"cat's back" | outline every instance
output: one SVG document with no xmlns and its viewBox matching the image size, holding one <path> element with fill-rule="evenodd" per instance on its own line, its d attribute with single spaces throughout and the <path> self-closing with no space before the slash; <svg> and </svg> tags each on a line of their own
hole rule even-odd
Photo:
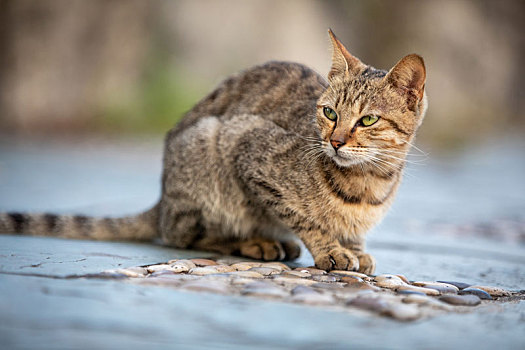
<svg viewBox="0 0 525 350">
<path fill-rule="evenodd" d="M 199 102 L 195 106 L 171 132 L 171 134 L 178 134 L 197 122 L 200 118 L 208 116 L 215 116 L 225 120 L 237 115 L 246 114 L 261 116 L 271 120 L 281 127 L 290 130 L 300 128 L 304 121 L 312 122 L 315 111 L 315 103 L 321 94 L 327 86 L 326 80 L 315 71 L 299 63 L 274 61 L 250 68 L 225 79 L 217 88 Z"/>
</svg>

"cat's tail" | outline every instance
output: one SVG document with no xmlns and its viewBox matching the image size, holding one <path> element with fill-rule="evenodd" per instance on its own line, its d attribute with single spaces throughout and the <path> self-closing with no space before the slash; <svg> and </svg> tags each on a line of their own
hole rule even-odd
<svg viewBox="0 0 525 350">
<path fill-rule="evenodd" d="M 158 204 L 149 210 L 140 214 L 133 216 L 118 218 L 100 218 L 76 215 L 35 214 L 17 213 L 13 212 L 9 213 L 0 213 L 0 234 L 18 234 L 25 235 L 48 236 L 68 238 L 113 241 L 121 240 L 144 241 L 151 241 L 158 236 Z"/>
</svg>

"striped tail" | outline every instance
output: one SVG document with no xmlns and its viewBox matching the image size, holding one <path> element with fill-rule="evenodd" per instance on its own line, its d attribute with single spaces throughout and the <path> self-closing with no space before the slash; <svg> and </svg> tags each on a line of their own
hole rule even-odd
<svg viewBox="0 0 525 350">
<path fill-rule="evenodd" d="M 158 203 L 155 207 L 143 213 L 134 216 L 119 218 L 99 218 L 76 215 L 37 214 L 15 213 L 0 213 L 0 234 L 17 234 L 41 236 L 49 236 L 67 238 L 112 241 L 121 240 L 144 241 L 148 241 L 152 240 L 158 236 L 157 221 L 158 223 Z"/>
</svg>

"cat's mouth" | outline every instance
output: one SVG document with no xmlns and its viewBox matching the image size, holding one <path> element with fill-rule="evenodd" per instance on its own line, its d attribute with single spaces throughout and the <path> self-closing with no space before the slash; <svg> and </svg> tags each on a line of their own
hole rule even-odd
<svg viewBox="0 0 525 350">
<path fill-rule="evenodd" d="M 376 154 L 366 147 L 362 146 L 358 147 L 348 147 L 344 146 L 340 148 L 336 151 L 328 142 L 322 142 L 322 148 L 325 154 L 331 159 L 340 167 L 348 167 L 366 163 L 370 161 L 370 158 L 374 157 Z"/>
<path fill-rule="evenodd" d="M 364 162 L 358 158 L 360 157 L 350 156 L 345 156 L 345 155 L 338 152 L 331 157 L 337 165 L 341 166 L 342 167 L 347 167 L 355 165 Z"/>
<path fill-rule="evenodd" d="M 362 163 L 366 161 L 365 157 L 360 154 L 356 154 L 347 152 L 343 149 L 336 151 L 331 147 L 325 147 L 325 151 L 330 158 L 340 167 L 348 167 Z"/>
</svg>

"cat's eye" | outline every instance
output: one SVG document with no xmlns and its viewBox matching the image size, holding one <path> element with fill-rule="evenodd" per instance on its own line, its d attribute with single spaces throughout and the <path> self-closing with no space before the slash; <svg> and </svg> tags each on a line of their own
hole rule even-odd
<svg viewBox="0 0 525 350">
<path fill-rule="evenodd" d="M 324 115 L 329 119 L 333 121 L 335 121 L 337 118 L 337 116 L 336 112 L 332 109 L 328 107 L 324 107 L 323 110 Z"/>
<path fill-rule="evenodd" d="M 379 119 L 379 117 L 378 116 L 368 115 L 370 116 L 366 116 L 362 117 L 360 121 L 363 126 L 370 126 L 376 123 Z"/>
</svg>

